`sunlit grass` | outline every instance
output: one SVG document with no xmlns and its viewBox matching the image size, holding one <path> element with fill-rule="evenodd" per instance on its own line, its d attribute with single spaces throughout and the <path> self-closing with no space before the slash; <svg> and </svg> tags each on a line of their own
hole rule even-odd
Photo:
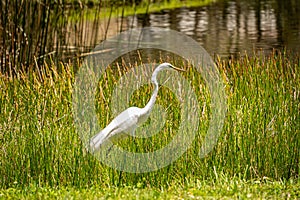
<svg viewBox="0 0 300 200">
<path fill-rule="evenodd" d="M 33 184 L 39 187 L 53 188 L 58 187 L 88 188 L 94 185 L 105 188 L 125 185 L 131 187 L 163 189 L 174 186 L 183 188 L 187 185 L 193 185 L 203 181 L 214 182 L 219 179 L 218 174 L 224 175 L 223 179 L 231 180 L 232 176 L 244 181 L 251 180 L 266 180 L 278 181 L 298 178 L 299 171 L 300 89 L 300 68 L 299 59 L 291 57 L 285 53 L 274 52 L 270 57 L 246 57 L 235 60 L 225 61 L 217 60 L 217 64 L 226 87 L 226 91 L 228 99 L 228 110 L 223 131 L 214 150 L 205 159 L 199 159 L 198 154 L 202 138 L 207 131 L 209 115 L 209 95 L 202 79 L 192 67 L 184 66 L 179 62 L 175 65 L 187 69 L 184 75 L 191 82 L 199 102 L 199 107 L 202 113 L 196 140 L 186 154 L 169 166 L 154 172 L 139 174 L 121 173 L 101 163 L 87 152 L 83 146 L 74 125 L 72 111 L 72 90 L 74 79 L 74 72 L 71 65 L 63 65 L 55 66 L 51 63 L 44 68 L 26 73 L 19 72 L 16 77 L 0 74 L 0 139 L 1 143 L 0 156 L 0 188 L 26 188 Z M 155 142 L 149 143 L 141 139 L 130 138 L 119 143 L 120 146 L 127 147 L 131 150 L 139 152 L 143 151 L 144 144 L 149 152 L 168 143 L 172 134 L 176 134 L 179 113 L 178 100 L 168 89 L 162 87 L 157 102 L 164 107 L 171 104 L 168 110 L 168 118 L 161 134 L 151 138 Z M 95 99 L 96 105 L 99 115 L 106 117 L 99 117 L 99 125 L 104 128 L 114 116 L 109 110 L 114 86 L 127 67 L 121 65 L 119 69 L 115 67 L 107 70 L 105 74 L 99 82 L 99 90 Z M 148 100 L 152 92 L 153 86 L 149 84 L 136 91 L 131 98 L 130 104 L 142 107 Z M 191 188 L 191 193 L 203 194 L 195 191 Z"/>
<path fill-rule="evenodd" d="M 297 199 L 299 196 L 299 183 L 292 180 L 286 182 L 278 181 L 272 181 L 268 179 L 247 181 L 241 180 L 235 177 L 230 179 L 220 177 L 220 179 L 214 182 L 209 182 L 197 180 L 193 183 L 187 183 L 184 187 L 176 185 L 173 185 L 166 189 L 160 188 L 143 187 L 142 185 L 130 186 L 124 185 L 120 187 L 106 187 L 104 188 L 100 185 L 95 185 L 88 188 L 63 187 L 59 188 L 47 187 L 40 187 L 36 185 L 31 185 L 22 189 L 11 188 L 6 190 L 0 190 L 0 198 L 7 199 L 204 199 L 253 199 Z"/>
<path fill-rule="evenodd" d="M 104 2 L 99 15 L 97 13 L 99 12 L 97 7 L 85 10 L 85 18 L 90 20 L 94 20 L 99 17 L 104 19 L 110 17 L 124 17 L 136 15 L 140 14 L 160 12 L 164 10 L 174 9 L 178 8 L 187 7 L 185 8 L 194 7 L 206 6 L 216 1 L 217 0 L 204 0 L 200 1 L 196 0 L 187 0 L 183 1 L 179 0 L 164 0 L 156 2 L 143 1 L 139 4 L 135 5 L 128 5 L 124 2 L 125 3 L 119 2 L 115 4 L 108 2 Z M 79 14 L 72 10 L 68 11 L 72 14 L 72 20 L 78 20 L 81 16 Z"/>
<path fill-rule="evenodd" d="M 205 6 L 215 1 L 213 0 L 207 0 L 199 1 L 189 0 L 185 1 L 175 0 L 168 0 L 170 1 L 162 0 L 164 1 L 149 4 L 148 2 L 143 2 L 142 5 L 138 5 L 136 8 L 130 7 L 126 8 L 125 11 L 125 16 L 128 16 L 136 14 L 140 14 L 149 13 L 158 12 L 163 10 L 180 8 L 185 7 L 194 7 Z M 121 8 L 115 12 L 116 13 L 120 13 Z"/>
</svg>

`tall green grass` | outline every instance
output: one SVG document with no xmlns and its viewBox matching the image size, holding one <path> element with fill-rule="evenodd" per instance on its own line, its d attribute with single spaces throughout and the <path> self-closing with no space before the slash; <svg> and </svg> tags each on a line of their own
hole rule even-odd
<svg viewBox="0 0 300 200">
<path fill-rule="evenodd" d="M 285 53 L 275 52 L 268 57 L 258 55 L 251 58 L 247 57 L 229 61 L 217 60 L 217 64 L 226 87 L 226 91 L 228 99 L 228 111 L 222 133 L 214 150 L 204 159 L 199 159 L 198 154 L 203 136 L 207 132 L 210 110 L 209 106 L 210 96 L 202 79 L 191 66 L 185 65 L 181 62 L 172 62 L 177 66 L 188 70 L 183 74 L 192 84 L 198 99 L 201 112 L 199 128 L 199 132 L 191 148 L 174 163 L 158 171 L 141 174 L 121 173 L 104 165 L 86 151 L 75 128 L 72 113 L 72 90 L 74 79 L 74 72 L 72 66 L 62 64 L 57 66 L 52 63 L 46 64 L 45 68 L 27 72 L 18 72 L 16 76 L 0 75 L 0 139 L 1 143 L 0 156 L 0 188 L 17 187 L 25 187 L 31 184 L 40 186 L 59 187 L 69 186 L 80 187 L 89 187 L 93 185 L 98 185 L 104 187 L 123 185 L 164 188 L 170 185 L 183 185 L 203 180 L 217 180 L 223 177 L 237 177 L 244 180 L 253 179 L 265 179 L 278 180 L 298 178 L 299 174 L 300 118 L 300 63 L 299 58 L 291 57 Z M 179 108 L 177 98 L 166 88 L 161 88 L 157 103 L 165 106 L 169 103 L 167 123 L 161 135 L 157 135 L 154 139 L 162 144 L 152 146 L 144 141 L 130 138 L 118 144 L 134 151 L 142 151 L 145 144 L 149 151 L 166 144 L 177 130 Z M 119 64 L 110 67 L 99 82 L 99 89 L 96 98 L 96 107 L 99 113 L 107 113 L 105 117 L 98 118 L 101 127 L 106 126 L 113 117 L 109 110 L 113 88 L 120 77 L 131 66 Z M 152 93 L 153 85 L 148 85 L 135 92 L 132 97 L 131 105 L 144 106 Z"/>
</svg>

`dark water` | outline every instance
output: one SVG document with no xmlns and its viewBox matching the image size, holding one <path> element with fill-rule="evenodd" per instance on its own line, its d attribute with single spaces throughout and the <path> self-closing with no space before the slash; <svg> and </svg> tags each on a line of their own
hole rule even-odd
<svg viewBox="0 0 300 200">
<path fill-rule="evenodd" d="M 292 53 L 300 54 L 300 0 L 228 0 L 226 1 L 218 1 L 208 6 L 203 7 L 185 8 L 180 8 L 162 11 L 157 13 L 143 14 L 116 19 L 110 19 L 110 24 L 107 33 L 107 38 L 116 35 L 119 31 L 139 27 L 158 27 L 172 29 L 183 33 L 193 38 L 201 44 L 208 52 L 211 56 L 218 55 L 225 58 L 231 56 L 244 55 L 246 51 L 250 56 L 254 51 L 263 51 L 264 54 L 268 54 L 274 49 L 286 49 Z M 96 41 L 99 43 L 104 39 L 103 28 L 98 33 Z M 94 30 L 91 26 L 89 30 Z"/>
<path fill-rule="evenodd" d="M 203 7 L 185 8 L 166 10 L 157 13 L 143 14 L 116 19 L 110 19 L 110 24 L 107 33 L 107 38 L 116 35 L 119 31 L 139 27 L 158 27 L 172 29 L 183 33 L 193 38 L 197 41 L 208 51 L 211 56 L 218 55 L 225 57 L 242 55 L 246 52 L 250 55 L 256 50 L 263 51 L 264 54 L 268 54 L 274 49 L 286 49 L 292 53 L 300 54 L 300 0 L 229 0 L 227 1 L 218 1 L 208 6 Z M 98 33 L 96 41 L 101 42 L 104 37 L 103 27 Z M 91 22 L 90 32 L 94 29 Z M 95 39 L 94 36 L 85 38 L 90 38 Z"/>
<path fill-rule="evenodd" d="M 195 39 L 206 49 L 211 56 L 218 55 L 224 58 L 241 55 L 246 52 L 251 55 L 254 50 L 262 50 L 266 55 L 274 49 L 286 49 L 295 54 L 300 54 L 300 0 L 219 0 L 205 7 L 181 8 L 172 9 L 150 14 L 142 14 L 126 17 L 115 17 L 103 19 L 100 16 L 104 8 L 96 5 L 92 6 L 75 7 L 52 3 L 46 4 L 39 1 L 25 1 L 21 4 L 16 1 L 2 1 L 0 8 L 1 12 L 0 23 L 0 70 L 5 70 L 20 66 L 36 65 L 35 63 L 42 64 L 44 59 L 61 60 L 66 61 L 84 57 L 89 51 L 106 38 L 117 35 L 121 31 L 131 28 L 151 26 L 172 29 L 183 33 Z"/>
<path fill-rule="evenodd" d="M 148 26 L 168 28 L 182 32 L 198 41 L 211 55 L 217 54 L 223 57 L 242 54 L 246 52 L 250 54 L 255 50 L 263 50 L 266 55 L 274 49 L 285 49 L 298 54 L 300 51 L 300 0 L 255 0 L 251 1 L 245 0 L 229 0 L 215 3 L 209 6 L 196 8 L 183 8 L 171 10 L 166 10 L 161 12 L 148 15 L 143 15 L 130 18 L 135 21 L 134 27 Z"/>
</svg>

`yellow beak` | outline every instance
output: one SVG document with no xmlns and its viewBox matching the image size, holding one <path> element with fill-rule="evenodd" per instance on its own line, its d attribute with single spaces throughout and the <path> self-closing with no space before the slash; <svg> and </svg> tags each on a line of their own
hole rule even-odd
<svg viewBox="0 0 300 200">
<path fill-rule="evenodd" d="M 186 70 L 182 69 L 176 67 L 172 65 L 172 68 L 179 71 L 184 71 Z"/>
</svg>

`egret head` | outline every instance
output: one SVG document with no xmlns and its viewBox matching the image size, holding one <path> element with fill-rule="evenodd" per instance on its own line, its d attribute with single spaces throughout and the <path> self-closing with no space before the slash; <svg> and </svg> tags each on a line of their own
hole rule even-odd
<svg viewBox="0 0 300 200">
<path fill-rule="evenodd" d="M 176 70 L 181 71 L 185 71 L 185 70 L 178 68 L 169 63 L 163 63 L 159 65 L 156 69 L 158 71 L 166 69 Z"/>
<path fill-rule="evenodd" d="M 157 84 L 157 82 L 156 78 L 159 71 L 164 70 L 172 70 L 185 71 L 185 70 L 175 67 L 169 63 L 163 63 L 159 65 L 154 71 L 152 75 L 152 78 L 151 79 L 153 83 Z"/>
</svg>

